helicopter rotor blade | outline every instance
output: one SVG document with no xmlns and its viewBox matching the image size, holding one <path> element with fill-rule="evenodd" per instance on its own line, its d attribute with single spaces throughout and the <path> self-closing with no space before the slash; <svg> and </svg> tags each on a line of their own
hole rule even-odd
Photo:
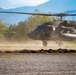
<svg viewBox="0 0 76 75">
<path fill-rule="evenodd" d="M 0 13 L 4 13 L 17 14 L 25 14 L 32 15 L 36 15 L 49 16 L 63 16 L 61 17 L 66 16 L 76 16 L 76 14 L 69 14 L 63 13 L 53 14 L 49 14 L 37 13 L 33 13 L 21 12 L 14 12 L 4 11 L 0 11 Z"/>
<path fill-rule="evenodd" d="M 50 14 L 45 14 L 37 13 L 33 13 L 21 12 L 14 12 L 4 11 L 0 11 L 0 13 L 5 13 L 16 14 L 23 14 L 34 15 L 38 15 L 49 16 L 54 16 Z"/>
</svg>

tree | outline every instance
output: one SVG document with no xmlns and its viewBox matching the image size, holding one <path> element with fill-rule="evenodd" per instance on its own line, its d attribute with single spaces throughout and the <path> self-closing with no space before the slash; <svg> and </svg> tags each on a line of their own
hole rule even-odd
<svg viewBox="0 0 76 75">
<path fill-rule="evenodd" d="M 29 30 L 27 24 L 26 26 L 26 22 L 20 21 L 22 22 L 19 22 L 15 30 L 15 32 L 16 32 L 14 36 L 13 35 L 14 40 L 19 41 L 19 42 L 26 41 L 28 37 L 27 34 Z"/>
<path fill-rule="evenodd" d="M 7 40 L 12 40 L 13 39 L 15 34 L 16 34 L 16 29 L 17 25 L 15 23 L 14 25 L 10 25 L 8 29 L 7 29 L 5 33 L 5 38 L 6 36 Z"/>
<path fill-rule="evenodd" d="M 3 38 L 4 40 L 4 35 L 7 29 L 7 27 L 5 23 L 1 20 L 0 21 L 0 42 Z"/>
<path fill-rule="evenodd" d="M 26 25 L 28 25 L 30 30 L 28 31 L 30 31 L 36 26 L 40 24 L 44 24 L 43 23 L 53 20 L 48 16 L 41 16 L 37 15 L 33 15 L 29 17 L 26 21 Z"/>
</svg>

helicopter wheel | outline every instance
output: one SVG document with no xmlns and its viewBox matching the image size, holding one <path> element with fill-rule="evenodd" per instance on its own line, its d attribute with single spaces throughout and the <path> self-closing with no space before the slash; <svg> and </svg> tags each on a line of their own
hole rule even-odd
<svg viewBox="0 0 76 75">
<path fill-rule="evenodd" d="M 43 42 L 43 46 L 47 46 L 47 41 L 44 40 Z"/>
</svg>

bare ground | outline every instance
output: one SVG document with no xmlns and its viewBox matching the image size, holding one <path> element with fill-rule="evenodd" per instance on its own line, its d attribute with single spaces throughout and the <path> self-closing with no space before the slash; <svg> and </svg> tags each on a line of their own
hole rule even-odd
<svg viewBox="0 0 76 75">
<path fill-rule="evenodd" d="M 27 54 L 29 53 L 21 54 L 14 54 L 8 53 L 10 54 L 2 54 L 4 53 L 0 54 L 0 75 L 76 75 L 76 54 L 57 54 L 59 55 L 55 54 L 56 55 L 52 54 L 47 54 L 41 53 L 43 54 L 39 53 L 40 54 L 36 53 L 36 54 L 31 53 Z"/>
<path fill-rule="evenodd" d="M 33 54 L 35 53 L 23 53 L 25 54 L 18 53 L 20 54 L 16 53 L 17 54 L 9 53 L 4 53 L 6 54 L 0 53 L 0 75 L 76 75 L 76 54 L 57 54 L 59 55 L 55 54 L 39 53 Z M 54 42 L 48 42 L 48 46 L 47 47 L 43 47 L 41 43 L 42 42 L 32 42 L 28 43 L 23 43 L 25 44 L 21 43 L 23 44 L 19 43 L 1 43 L 0 46 L 0 51 L 4 51 L 9 50 L 9 51 L 16 50 L 24 50 L 22 49 L 31 50 L 35 50 L 46 49 L 44 50 L 53 49 L 57 49 L 61 48 L 63 49 L 67 48 L 68 49 L 72 49 L 76 50 L 76 44 L 70 44 L 66 45 L 65 43 L 62 47 L 60 47 Z"/>
</svg>

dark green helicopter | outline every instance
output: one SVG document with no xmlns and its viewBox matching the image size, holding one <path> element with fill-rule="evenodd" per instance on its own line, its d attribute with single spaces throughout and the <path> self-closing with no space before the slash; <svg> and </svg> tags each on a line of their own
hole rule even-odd
<svg viewBox="0 0 76 75">
<path fill-rule="evenodd" d="M 35 30 L 33 30 L 29 33 L 27 34 L 29 38 L 33 39 L 34 40 L 41 40 L 43 42 L 43 46 L 47 46 L 47 41 L 52 40 L 56 42 L 58 44 L 59 44 L 60 47 L 63 43 L 61 42 L 64 40 L 68 40 L 66 41 L 71 40 L 76 40 L 76 21 L 63 20 L 63 17 L 70 16 L 76 16 L 76 14 L 68 14 L 64 13 L 52 14 L 47 14 L 33 13 L 19 12 L 12 12 L 4 11 L 0 11 L 0 13 L 8 13 L 12 14 L 10 13 L 17 14 L 21 14 L 36 15 L 51 16 L 55 16 L 60 17 L 60 20 L 56 21 L 56 20 L 48 22 L 46 22 L 42 24 L 35 26 L 37 27 L 33 29 Z"/>
</svg>

